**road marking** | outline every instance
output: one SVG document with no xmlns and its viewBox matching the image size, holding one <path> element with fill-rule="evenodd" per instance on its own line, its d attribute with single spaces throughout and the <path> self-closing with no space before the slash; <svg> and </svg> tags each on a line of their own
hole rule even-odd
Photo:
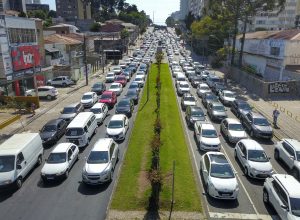
<svg viewBox="0 0 300 220">
<path fill-rule="evenodd" d="M 209 217 L 213 219 L 241 219 L 254 220 L 258 219 L 265 220 L 274 220 L 281 219 L 276 215 L 271 215 L 273 216 L 267 215 L 258 215 L 254 214 L 240 213 L 223 213 L 209 212 Z"/>
</svg>

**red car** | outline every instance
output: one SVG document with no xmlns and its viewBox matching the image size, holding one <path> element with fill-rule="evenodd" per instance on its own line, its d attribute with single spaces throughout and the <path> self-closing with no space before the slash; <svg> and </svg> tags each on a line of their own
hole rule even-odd
<svg viewBox="0 0 300 220">
<path fill-rule="evenodd" d="M 117 102 L 117 96 L 115 92 L 111 91 L 104 91 L 101 96 L 99 100 L 100 103 L 104 103 L 107 104 L 108 107 L 113 108 L 114 106 Z"/>
<path fill-rule="evenodd" d="M 113 82 L 122 84 L 123 87 L 125 87 L 127 83 L 127 79 L 125 75 L 118 75 L 115 79 L 115 81 Z"/>
</svg>

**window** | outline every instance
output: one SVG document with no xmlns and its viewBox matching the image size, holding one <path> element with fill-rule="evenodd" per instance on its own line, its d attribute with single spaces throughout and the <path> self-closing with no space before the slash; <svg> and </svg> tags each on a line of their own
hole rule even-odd
<svg viewBox="0 0 300 220">
<path fill-rule="evenodd" d="M 205 154 L 204 160 L 205 166 L 208 172 L 209 172 L 210 169 L 208 156 L 206 155 Z"/>
<path fill-rule="evenodd" d="M 283 142 L 282 144 L 284 149 L 287 151 L 290 156 L 294 156 L 295 158 L 295 155 L 294 151 L 287 143 Z"/>
<path fill-rule="evenodd" d="M 91 120 L 89 120 L 87 124 L 87 125 L 89 128 L 91 124 Z"/>
<path fill-rule="evenodd" d="M 113 143 L 110 148 L 110 152 L 109 152 L 110 154 L 110 158 L 114 157 L 113 156 L 114 151 L 115 147 L 115 144 Z"/>
<path fill-rule="evenodd" d="M 22 153 L 19 153 L 17 156 L 17 164 L 21 164 L 24 160 L 24 157 Z"/>
<path fill-rule="evenodd" d="M 248 120 L 252 123 L 253 120 L 252 119 L 251 115 L 249 114 L 246 115 L 246 116 Z"/>
<path fill-rule="evenodd" d="M 270 55 L 278 56 L 280 53 L 280 48 L 278 47 L 271 47 Z"/>
<path fill-rule="evenodd" d="M 71 148 L 73 152 L 75 151 L 76 147 L 75 145 L 72 145 Z"/>
<path fill-rule="evenodd" d="M 72 150 L 70 148 L 68 151 L 68 160 L 71 160 L 72 152 Z"/>
</svg>

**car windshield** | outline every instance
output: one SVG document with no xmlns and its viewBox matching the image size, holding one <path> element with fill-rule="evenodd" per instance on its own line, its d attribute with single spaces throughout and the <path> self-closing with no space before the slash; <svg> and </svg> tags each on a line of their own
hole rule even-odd
<svg viewBox="0 0 300 220">
<path fill-rule="evenodd" d="M 102 113 L 102 109 L 100 108 L 91 108 L 90 111 L 91 112 L 95 113 L 93 114 L 98 114 Z"/>
<path fill-rule="evenodd" d="M 95 84 L 91 87 L 94 88 L 101 88 L 102 86 L 102 84 L 97 84 L 99 83 Z"/>
<path fill-rule="evenodd" d="M 120 76 L 116 78 L 117 82 L 119 80 L 124 80 L 126 78 L 124 77 Z"/>
<path fill-rule="evenodd" d="M 180 84 L 180 87 L 185 88 L 189 88 L 189 85 L 187 84 Z"/>
<path fill-rule="evenodd" d="M 224 92 L 224 96 L 230 98 L 234 98 L 234 94 L 229 92 L 225 93 Z"/>
<path fill-rule="evenodd" d="M 110 89 L 119 89 L 120 88 L 119 85 L 115 84 L 112 84 L 110 87 Z"/>
<path fill-rule="evenodd" d="M 229 124 L 228 128 L 229 127 L 228 129 L 230 130 L 239 131 L 244 131 L 244 130 L 243 126 L 239 123 L 237 124 Z"/>
<path fill-rule="evenodd" d="M 84 133 L 82 128 L 69 128 L 68 130 L 67 128 L 66 135 L 67 136 L 79 136 L 84 134 L 82 133 Z"/>
<path fill-rule="evenodd" d="M 134 82 L 135 81 L 138 81 L 139 82 L 144 80 L 141 78 L 135 78 Z"/>
<path fill-rule="evenodd" d="M 111 94 L 102 94 L 101 99 L 106 100 L 107 99 L 111 99 L 112 98 Z"/>
<path fill-rule="evenodd" d="M 206 94 L 206 99 L 209 100 L 217 100 L 217 97 L 216 96 L 212 94 L 208 94 L 207 96 Z"/>
<path fill-rule="evenodd" d="M 247 103 L 243 103 L 239 105 L 239 108 L 245 110 L 251 110 L 251 108 L 249 104 Z"/>
<path fill-rule="evenodd" d="M 108 153 L 107 151 L 91 151 L 91 152 L 88 158 L 87 163 L 90 164 L 99 164 L 108 163 L 109 160 Z"/>
<path fill-rule="evenodd" d="M 42 132 L 52 132 L 56 131 L 56 125 L 45 125 L 42 130 Z"/>
<path fill-rule="evenodd" d="M 256 162 L 268 162 L 269 160 L 265 152 L 261 150 L 248 150 L 248 160 Z"/>
<path fill-rule="evenodd" d="M 92 95 L 83 95 L 82 100 L 85 100 L 92 99 Z"/>
<path fill-rule="evenodd" d="M 210 176 L 212 177 L 225 179 L 230 178 L 234 178 L 234 174 L 230 165 L 228 164 L 212 164 L 211 167 Z"/>
<path fill-rule="evenodd" d="M 107 74 L 107 77 L 114 77 L 114 74 Z"/>
<path fill-rule="evenodd" d="M 211 78 L 211 81 L 214 82 L 219 82 L 221 80 L 218 78 Z"/>
<path fill-rule="evenodd" d="M 66 162 L 66 153 L 62 153 L 64 152 L 60 153 L 51 153 L 48 158 L 47 161 L 47 163 L 52 164 L 62 163 Z"/>
<path fill-rule="evenodd" d="M 201 86 L 200 89 L 203 90 L 209 90 L 209 87 L 207 86 Z"/>
<path fill-rule="evenodd" d="M 137 94 L 135 90 L 129 90 L 126 95 L 129 96 L 133 96 Z"/>
<path fill-rule="evenodd" d="M 264 118 L 255 118 L 254 120 L 254 124 L 260 126 L 269 126 L 269 125 L 268 121 Z"/>
<path fill-rule="evenodd" d="M 202 137 L 211 138 L 216 138 L 217 136 L 217 132 L 215 130 L 207 129 L 203 129 L 202 133 Z"/>
<path fill-rule="evenodd" d="M 188 101 L 195 102 L 195 98 L 192 96 L 188 96 L 184 98 L 184 101 Z"/>
<path fill-rule="evenodd" d="M 131 84 L 129 87 L 129 89 L 133 89 L 138 88 L 138 84 Z"/>
<path fill-rule="evenodd" d="M 123 126 L 123 121 L 121 120 L 113 120 L 109 122 L 108 127 L 108 128 L 113 129 L 118 128 L 122 128 Z"/>
<path fill-rule="evenodd" d="M 62 112 L 62 114 L 71 114 L 76 112 L 76 108 L 74 107 L 65 107 Z"/>
<path fill-rule="evenodd" d="M 216 111 L 224 112 L 225 110 L 224 106 L 220 105 L 216 105 L 218 106 L 213 106 L 213 110 Z"/>
<path fill-rule="evenodd" d="M 300 217 L 300 199 L 298 198 L 293 198 L 291 197 L 290 199 L 291 211 L 293 215 Z"/>
<path fill-rule="evenodd" d="M 204 117 L 204 112 L 200 110 L 193 110 L 195 111 L 191 111 L 191 116 L 196 117 Z"/>
<path fill-rule="evenodd" d="M 126 100 L 122 100 L 118 103 L 118 107 L 128 107 L 130 103 L 130 102 Z"/>
<path fill-rule="evenodd" d="M 9 155 L 5 156 L 0 156 L 0 173 L 6 172 L 10 172 L 10 171 L 14 170 L 15 158 L 16 157 L 12 155 Z"/>
</svg>

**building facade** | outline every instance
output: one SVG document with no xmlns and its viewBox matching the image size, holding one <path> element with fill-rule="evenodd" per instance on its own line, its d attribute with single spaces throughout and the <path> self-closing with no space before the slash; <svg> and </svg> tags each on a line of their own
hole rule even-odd
<svg viewBox="0 0 300 220">
<path fill-rule="evenodd" d="M 180 0 L 180 17 L 182 21 L 187 15 L 188 15 L 189 11 L 190 0 Z"/>
<path fill-rule="evenodd" d="M 50 9 L 48 4 L 39 4 L 33 3 L 35 4 L 26 4 L 26 8 L 27 12 L 31 11 L 42 10 L 46 12 L 49 12 Z"/>
<path fill-rule="evenodd" d="M 22 12 L 22 11 L 26 13 L 26 4 L 25 0 L 9 0 L 9 9 L 12 10 Z"/>
<path fill-rule="evenodd" d="M 56 0 L 56 6 L 57 16 L 65 19 L 65 21 L 72 21 L 86 19 L 91 19 L 91 7 L 90 3 L 86 4 L 82 4 L 84 3 L 80 0 L 67 1 L 65 0 Z"/>
</svg>

